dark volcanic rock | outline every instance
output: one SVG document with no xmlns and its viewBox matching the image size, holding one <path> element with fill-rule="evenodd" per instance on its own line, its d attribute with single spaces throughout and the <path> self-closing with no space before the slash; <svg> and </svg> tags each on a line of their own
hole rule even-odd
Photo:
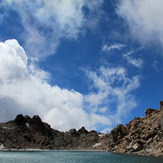
<svg viewBox="0 0 163 163">
<path fill-rule="evenodd" d="M 25 117 L 21 114 L 17 115 L 17 116 L 14 121 L 16 124 L 21 125 L 25 124 L 26 122 Z"/>
<path fill-rule="evenodd" d="M 75 136 L 73 137 L 79 136 L 79 132 L 76 131 L 76 129 L 70 129 L 69 132 L 70 135 Z"/>
<path fill-rule="evenodd" d="M 83 127 L 82 128 L 78 130 L 79 135 L 80 134 L 84 134 L 82 133 L 86 134 L 89 132 Z"/>
<path fill-rule="evenodd" d="M 25 116 L 25 118 L 22 114 L 18 114 L 14 121 L 10 121 L 6 123 L 0 123 L 0 144 L 4 145 L 5 148 L 10 149 L 12 148 L 17 149 L 37 148 L 40 149 L 57 149 L 55 150 L 63 149 L 61 150 L 68 149 L 81 149 L 79 150 L 91 149 L 92 151 L 93 147 L 92 146 L 96 143 L 98 143 L 98 132 L 94 131 L 89 132 L 83 127 L 77 131 L 75 130 L 77 129 L 72 129 L 68 132 L 61 132 L 53 129 L 46 123 L 42 122 L 41 118 L 37 115 L 36 115 L 31 118 L 29 116 Z"/>
</svg>

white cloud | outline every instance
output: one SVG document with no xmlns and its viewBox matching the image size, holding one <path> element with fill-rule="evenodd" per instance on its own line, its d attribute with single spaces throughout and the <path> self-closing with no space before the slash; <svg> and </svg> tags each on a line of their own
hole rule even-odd
<svg viewBox="0 0 163 163">
<path fill-rule="evenodd" d="M 78 129 L 84 125 L 87 129 L 91 129 L 96 127 L 96 124 L 106 125 L 110 125 L 110 120 L 106 116 L 97 114 L 92 112 L 85 112 L 83 104 L 84 104 L 84 98 L 82 94 L 73 90 L 62 89 L 57 86 L 52 86 L 48 84 L 49 77 L 48 73 L 44 71 L 39 69 L 33 62 L 29 63 L 28 59 L 23 49 L 16 40 L 8 40 L 4 43 L 0 42 L 0 105 L 0 117 L 1 121 L 5 121 L 13 119 L 16 115 L 21 113 L 25 115 L 26 114 L 32 116 L 36 114 L 40 115 L 43 120 L 47 122 L 56 129 L 63 130 L 68 130 L 71 128 L 76 128 Z"/>
<path fill-rule="evenodd" d="M 98 21 L 98 16 L 100 12 L 99 8 L 103 2 L 103 0 L 96 0 L 92 2 L 87 0 L 45 0 L 37 0 L 33 1 L 19 0 L 2 0 L 0 3 L 1 7 L 5 7 L 9 10 L 15 10 L 21 18 L 20 22 L 24 28 L 24 34 L 20 33 L 20 38 L 18 39 L 23 39 L 25 43 L 25 49 L 29 55 L 38 58 L 43 58 L 50 54 L 54 54 L 59 44 L 61 39 L 76 39 L 79 33 L 81 33 L 85 28 L 90 27 L 94 24 L 95 25 Z M 83 8 L 87 8 L 89 12 L 85 14 Z M 9 13 L 5 12 L 3 16 Z"/>
<path fill-rule="evenodd" d="M 91 92 L 87 95 L 83 95 L 73 90 L 62 89 L 57 86 L 52 86 L 48 84 L 49 77 L 48 73 L 38 68 L 33 62 L 29 63 L 28 59 L 23 49 L 16 40 L 8 40 L 5 42 L 0 44 L 0 105 L 0 116 L 1 122 L 15 118 L 16 115 L 21 113 L 25 115 L 26 114 L 32 116 L 36 114 L 40 115 L 42 119 L 56 129 L 65 131 L 71 128 L 75 128 L 79 129 L 82 125 L 89 129 L 95 129 L 100 125 L 102 129 L 109 128 L 116 123 L 120 123 L 121 117 L 125 115 L 136 106 L 136 102 L 132 93 L 132 91 L 139 87 L 139 76 L 134 76 L 130 78 L 127 77 L 126 70 L 122 67 L 116 68 L 103 66 L 96 72 L 86 70 L 86 73 L 92 84 L 92 88 L 96 89 L 95 91 Z M 109 109 L 112 105 L 113 110 Z"/>
<path fill-rule="evenodd" d="M 120 50 L 126 46 L 127 45 L 121 44 L 117 44 L 119 43 L 115 44 L 109 46 L 106 44 L 103 46 L 102 51 L 107 52 L 111 51 L 112 50 L 116 50 L 114 49 Z"/>
<path fill-rule="evenodd" d="M 117 12 L 128 24 L 130 28 L 133 35 L 141 41 L 145 43 L 146 42 L 158 40 L 163 46 L 163 20 L 162 22 L 163 9 L 162 11 L 163 1 L 161 0 L 125 0 L 121 0 L 119 4 Z"/>
<path fill-rule="evenodd" d="M 139 58 L 137 59 L 131 56 L 134 52 L 135 51 L 131 51 L 123 55 L 123 56 L 128 62 L 129 63 L 133 65 L 138 68 L 141 68 L 142 67 L 144 62 L 143 61 L 143 60 Z"/>
<path fill-rule="evenodd" d="M 135 58 L 132 56 L 131 55 L 138 51 L 142 49 L 143 48 L 139 48 L 134 51 L 130 51 L 124 54 L 123 53 L 123 58 L 125 58 L 129 64 L 136 66 L 134 67 L 140 68 L 142 67 L 144 62 L 143 61 L 141 58 Z M 120 51 L 121 50 L 128 45 L 120 44 L 113 44 L 109 46 L 106 44 L 105 44 L 102 49 L 102 51 L 107 52 L 111 52 L 109 51 L 115 50 L 115 49 Z"/>
<path fill-rule="evenodd" d="M 121 123 L 121 119 L 128 114 L 131 110 L 137 106 L 137 104 L 134 96 L 132 92 L 137 89 L 140 85 L 139 79 L 140 80 L 139 76 L 134 76 L 130 78 L 127 76 L 126 71 L 123 67 L 113 68 L 115 67 L 105 66 L 107 67 L 102 66 L 97 72 L 94 72 L 86 70 L 86 73 L 90 80 L 91 84 L 92 87 L 96 89 L 85 97 L 85 101 L 88 108 L 93 110 L 92 111 L 95 113 L 100 112 L 100 114 L 102 114 L 106 116 L 110 119 L 112 123 L 109 127 L 114 124 Z M 96 108 L 100 108 L 100 106 L 104 106 L 100 109 L 102 110 Z"/>
<path fill-rule="evenodd" d="M 153 69 L 158 73 L 159 71 L 158 61 L 156 60 L 154 60 L 152 64 Z"/>
<path fill-rule="evenodd" d="M 99 112 L 103 113 L 107 112 L 108 108 L 107 110 L 107 107 L 101 107 L 103 108 L 99 108 Z"/>
</svg>

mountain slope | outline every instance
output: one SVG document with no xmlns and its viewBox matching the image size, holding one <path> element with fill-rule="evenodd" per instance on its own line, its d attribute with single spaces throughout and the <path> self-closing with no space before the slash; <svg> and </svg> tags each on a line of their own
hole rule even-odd
<svg viewBox="0 0 163 163">
<path fill-rule="evenodd" d="M 28 116 L 18 115 L 15 120 L 4 123 L 0 123 L 0 149 L 42 149 L 65 150 L 103 150 L 111 152 L 122 153 L 129 153 L 145 155 L 163 156 L 163 112 L 159 109 L 155 110 L 150 108 L 145 110 L 146 116 L 139 118 L 135 118 L 128 123 L 124 127 L 121 123 L 109 133 L 105 134 L 99 133 L 93 130 L 89 132 L 83 127 L 77 131 L 76 129 L 72 129 L 67 132 L 61 132 L 57 130 L 53 129 L 46 123 L 42 122 L 39 116 L 33 116 L 32 118 Z"/>
</svg>

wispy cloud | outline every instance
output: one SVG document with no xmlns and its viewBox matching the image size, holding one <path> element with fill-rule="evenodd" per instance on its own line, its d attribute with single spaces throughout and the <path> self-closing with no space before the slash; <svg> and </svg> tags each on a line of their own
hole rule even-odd
<svg viewBox="0 0 163 163">
<path fill-rule="evenodd" d="M 113 44 L 109 46 L 110 45 L 105 44 L 102 49 L 102 51 L 107 52 L 111 51 L 112 50 L 120 50 L 126 46 L 127 45 L 121 44 L 116 43 L 118 44 Z"/>
<path fill-rule="evenodd" d="M 93 86 L 93 91 L 84 97 L 85 99 L 86 106 L 87 108 L 95 113 L 101 112 L 103 115 L 107 115 L 107 117 L 111 120 L 112 124 L 109 125 L 111 126 L 121 122 L 122 117 L 128 114 L 131 110 L 137 106 L 137 102 L 136 101 L 133 93 L 132 92 L 137 89 L 140 85 L 140 77 L 138 76 L 128 77 L 126 73 L 126 69 L 122 67 L 115 67 L 105 66 L 107 67 L 102 66 L 95 72 L 88 70 L 85 71 L 91 83 L 91 89 Z"/>
<path fill-rule="evenodd" d="M 143 48 L 138 48 L 135 50 L 130 51 L 124 54 L 123 53 L 123 48 L 128 46 L 124 44 L 113 44 L 109 46 L 106 44 L 105 44 L 102 49 L 103 52 L 109 52 L 113 50 L 117 50 L 121 52 L 117 54 L 121 54 L 119 55 L 123 54 L 122 57 L 126 60 L 127 60 L 128 63 L 138 68 L 141 68 L 142 67 L 144 62 L 143 61 L 141 58 L 136 58 L 132 55 L 135 53 L 136 53 L 142 49 Z"/>
<path fill-rule="evenodd" d="M 122 56 L 129 62 L 127 63 L 129 63 L 133 65 L 138 68 L 142 68 L 143 64 L 144 63 L 142 59 L 139 58 L 137 59 L 132 56 L 131 56 L 134 52 L 135 51 L 131 51 L 126 53 Z"/>
<path fill-rule="evenodd" d="M 118 5 L 117 13 L 127 22 L 134 37 L 139 39 L 140 41 L 144 43 L 158 40 L 163 46 L 163 20 L 162 22 L 163 9 L 162 11 L 163 1 L 161 0 L 157 0 L 157 2 L 154 0 L 120 0 L 119 7 Z"/>
<path fill-rule="evenodd" d="M 97 24 L 98 20 L 98 16 L 100 13 L 100 8 L 104 0 L 96 0 L 93 2 L 89 1 L 77 0 L 67 0 L 69 1 L 61 0 L 37 0 L 33 1 L 19 0 L 3 0 L 0 2 L 0 6 L 4 8 L 8 11 L 14 10 L 19 15 L 20 19 L 20 24 L 24 27 L 24 32 L 19 34 L 20 38 L 15 39 L 23 39 L 24 43 L 24 47 L 28 55 L 34 57 L 39 58 L 43 58 L 47 56 L 55 53 L 59 44 L 61 39 L 76 39 L 80 33 L 82 33 L 85 28 L 91 28 Z M 2 16 L 10 16 L 9 12 L 4 12 Z M 85 11 L 90 11 L 86 13 Z M 3 19 L 0 20 L 3 21 Z"/>
<path fill-rule="evenodd" d="M 158 73 L 159 71 L 158 61 L 156 60 L 154 60 L 152 66 L 154 70 Z"/>
</svg>

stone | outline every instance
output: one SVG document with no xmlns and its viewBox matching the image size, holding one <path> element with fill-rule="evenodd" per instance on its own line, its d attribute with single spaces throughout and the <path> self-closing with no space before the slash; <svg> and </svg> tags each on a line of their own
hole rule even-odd
<svg viewBox="0 0 163 163">
<path fill-rule="evenodd" d="M 155 141 L 159 141 L 159 136 L 157 135 L 152 139 Z"/>
<path fill-rule="evenodd" d="M 151 138 L 147 140 L 146 144 L 150 144 L 153 140 L 153 138 Z"/>
<path fill-rule="evenodd" d="M 160 101 L 160 108 L 163 109 L 163 101 Z"/>
<path fill-rule="evenodd" d="M 150 115 L 157 110 L 150 108 L 149 108 L 145 110 L 146 117 L 147 116 L 152 116 Z"/>
<path fill-rule="evenodd" d="M 135 150 L 133 151 L 140 151 L 142 149 L 142 145 L 137 143 L 135 144 L 134 144 L 132 148 Z"/>
<path fill-rule="evenodd" d="M 119 139 L 123 138 L 124 136 L 128 134 L 127 128 L 122 125 L 123 124 L 118 124 L 117 127 L 112 130 L 111 129 L 111 134 L 113 138 L 114 142 L 115 142 Z"/>
<path fill-rule="evenodd" d="M 132 142 L 126 147 L 127 151 L 133 151 L 133 147 Z"/>
</svg>

